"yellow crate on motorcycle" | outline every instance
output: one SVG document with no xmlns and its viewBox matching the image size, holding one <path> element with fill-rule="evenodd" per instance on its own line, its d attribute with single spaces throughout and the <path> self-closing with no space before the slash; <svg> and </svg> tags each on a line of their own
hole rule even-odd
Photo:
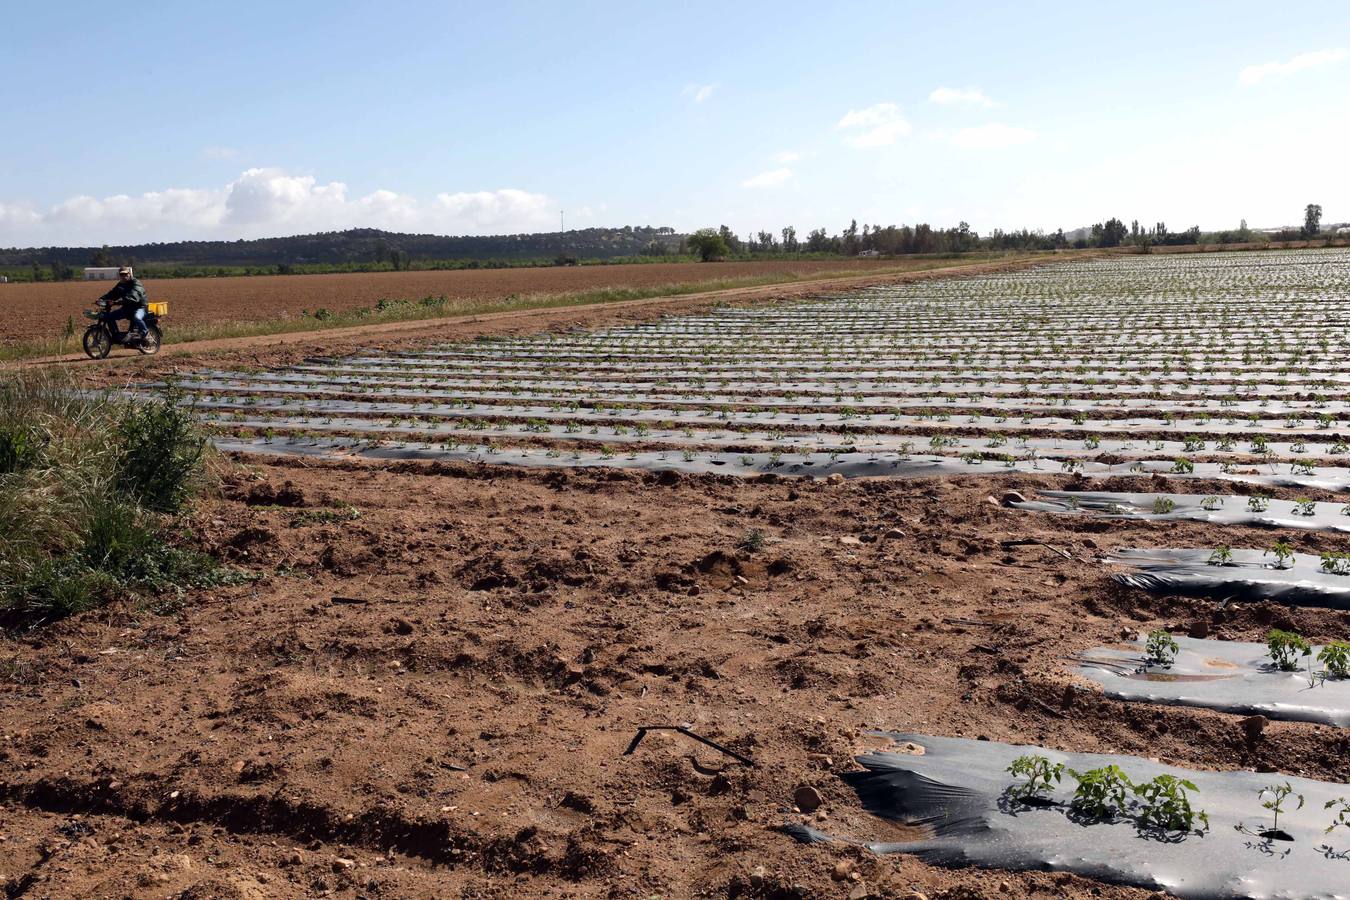
<svg viewBox="0 0 1350 900">
<path fill-rule="evenodd" d="M 147 306 L 150 313 L 156 316 L 161 317 L 167 316 L 168 312 L 168 302 L 150 302 Z"/>
</svg>

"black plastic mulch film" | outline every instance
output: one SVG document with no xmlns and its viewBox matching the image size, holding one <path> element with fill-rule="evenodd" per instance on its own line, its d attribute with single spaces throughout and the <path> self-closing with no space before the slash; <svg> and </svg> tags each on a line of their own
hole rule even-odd
<svg viewBox="0 0 1350 900">
<path fill-rule="evenodd" d="M 1128 648 L 1098 647 L 1077 656 L 1077 672 L 1101 685 L 1105 695 L 1121 700 L 1207 708 L 1240 715 L 1263 715 L 1269 718 L 1301 721 L 1350 728 L 1350 678 L 1316 677 L 1321 668 L 1315 657 L 1322 648 L 1313 644 L 1310 655 L 1297 659 L 1298 669 L 1283 672 L 1273 665 L 1265 643 L 1205 640 L 1174 636 L 1179 648 L 1170 666 L 1145 665 L 1143 640 Z M 1311 677 L 1306 666 L 1310 661 L 1314 665 Z"/>
<path fill-rule="evenodd" d="M 1041 499 L 1012 503 L 1018 509 L 1066 514 L 1094 515 L 1099 517 L 1164 521 L 1196 521 L 1214 524 L 1350 532 L 1350 504 L 1322 502 L 1301 506 L 1294 501 L 1236 496 L 1214 496 L 1156 493 L 1041 491 L 1037 494 Z"/>
<path fill-rule="evenodd" d="M 1185 770 L 1129 756 L 1071 753 L 984 741 L 899 734 L 890 737 L 923 747 L 923 754 L 875 753 L 857 758 L 864 770 L 841 776 L 857 793 L 865 809 L 888 820 L 921 828 L 927 835 L 910 843 L 861 842 L 875 853 L 908 853 L 940 866 L 1071 872 L 1102 881 L 1159 890 L 1189 898 L 1350 898 L 1350 828 L 1323 833 L 1334 813 L 1323 808 L 1326 802 L 1350 793 L 1350 787 L 1279 775 Z M 1163 834 L 1142 827 L 1133 814 L 1106 821 L 1085 820 L 1070 809 L 1074 780 L 1069 776 L 1048 795 L 1049 805 L 1023 806 L 1004 793 L 1017 780 L 1005 770 L 1017 756 L 1035 753 L 1080 772 L 1117 764 L 1136 784 L 1165 773 L 1191 780 L 1199 789 L 1190 795 L 1194 807 L 1207 813 L 1211 823 L 1204 833 Z M 1256 835 L 1271 827 L 1270 813 L 1260 805 L 1260 789 L 1287 781 L 1306 800 L 1301 810 L 1290 812 L 1295 801 L 1289 800 L 1279 825 L 1293 840 L 1266 839 Z M 789 825 L 788 832 L 806 842 L 841 840 L 809 826 Z"/>
<path fill-rule="evenodd" d="M 1222 600 L 1249 602 L 1267 600 L 1291 605 L 1350 610 L 1350 576 L 1322 572 L 1320 557 L 1296 553 L 1280 567 L 1267 550 L 1231 549 L 1231 560 L 1223 565 L 1211 564 L 1214 551 L 1209 549 L 1127 549 L 1118 551 L 1106 558 L 1107 563 L 1129 566 L 1137 571 L 1113 574 L 1112 578 L 1122 584 L 1155 592 Z"/>
</svg>

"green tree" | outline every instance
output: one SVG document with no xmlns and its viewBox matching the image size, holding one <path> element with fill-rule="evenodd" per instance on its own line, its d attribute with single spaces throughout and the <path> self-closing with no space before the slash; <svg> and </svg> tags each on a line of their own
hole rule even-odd
<svg viewBox="0 0 1350 900">
<path fill-rule="evenodd" d="M 109 249 L 108 245 L 104 244 L 94 254 L 91 261 L 91 265 L 95 267 L 109 267 L 115 264 Z"/>
<path fill-rule="evenodd" d="M 691 251 L 696 254 L 705 262 L 724 257 L 730 252 L 727 242 L 719 232 L 708 227 L 694 232 L 688 236 L 687 243 Z"/>
<path fill-rule="evenodd" d="M 1303 230 L 1304 237 L 1311 238 L 1317 236 L 1320 232 L 1320 222 L 1322 215 L 1322 208 L 1320 204 L 1310 204 L 1305 207 L 1305 220 Z"/>
<path fill-rule="evenodd" d="M 739 253 L 742 247 L 742 243 L 736 234 L 727 226 L 721 225 L 717 231 L 723 240 L 730 253 Z"/>
</svg>

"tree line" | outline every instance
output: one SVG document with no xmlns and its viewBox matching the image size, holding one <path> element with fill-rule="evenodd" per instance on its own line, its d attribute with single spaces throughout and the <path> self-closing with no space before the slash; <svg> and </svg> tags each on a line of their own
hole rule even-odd
<svg viewBox="0 0 1350 900">
<path fill-rule="evenodd" d="M 1176 232 L 1160 221 L 1147 226 L 1113 217 L 1072 232 L 995 229 L 982 236 L 964 222 L 954 226 L 862 224 L 854 220 L 836 235 L 821 226 L 802 235 L 791 224 L 775 231 L 759 230 L 743 238 L 724 225 L 680 235 L 671 227 L 629 226 L 531 234 L 450 237 L 393 233 L 371 228 L 254 240 L 177 242 L 95 247 L 0 248 L 0 272 L 13 280 L 58 281 L 77 278 L 82 266 L 132 265 L 148 277 L 194 277 L 512 267 L 688 258 L 705 260 L 766 257 L 946 254 L 999 251 L 1039 251 L 1075 248 L 1148 247 L 1191 244 L 1225 244 L 1308 239 L 1321 235 L 1322 206 L 1309 203 L 1304 210 L 1304 227 L 1271 232 L 1252 231 L 1244 219 L 1236 229 L 1204 233 L 1197 225 Z"/>
</svg>

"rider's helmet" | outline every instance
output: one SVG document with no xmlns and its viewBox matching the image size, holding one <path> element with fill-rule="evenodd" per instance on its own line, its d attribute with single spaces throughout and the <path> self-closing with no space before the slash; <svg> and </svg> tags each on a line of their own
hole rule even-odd
<svg viewBox="0 0 1350 900">
<path fill-rule="evenodd" d="M 132 267 L 124 266 L 119 268 L 118 273 L 119 278 L 124 279 L 133 277 L 133 272 Z"/>
</svg>

